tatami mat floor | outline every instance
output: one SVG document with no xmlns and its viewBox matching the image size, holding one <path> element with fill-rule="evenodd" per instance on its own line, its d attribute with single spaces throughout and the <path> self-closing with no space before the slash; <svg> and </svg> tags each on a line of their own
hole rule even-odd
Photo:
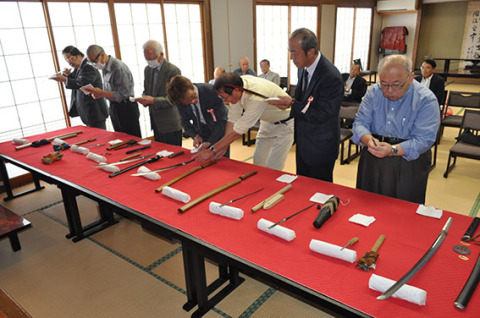
<svg viewBox="0 0 480 318">
<path fill-rule="evenodd" d="M 67 228 L 61 193 L 55 186 L 46 184 L 46 189 L 3 203 L 15 212 L 31 221 L 33 226 L 19 234 L 22 249 L 14 254 L 7 239 L 0 240 L 0 286 L 5 290 L 34 317 L 189 317 L 191 313 L 185 312 L 182 307 L 186 300 L 181 245 L 144 231 L 136 221 L 122 218 L 119 223 L 77 243 L 65 239 Z M 458 130 L 447 128 L 440 144 L 436 168 L 431 172 L 427 192 L 427 205 L 467 215 L 476 215 L 480 207 L 480 162 L 467 159 L 458 159 L 456 167 L 447 179 L 443 178 L 449 149 L 454 143 Z M 281 291 L 241 274 L 247 280 L 204 317 L 330 317 L 330 315 L 290 296 Z M 358 158 L 348 165 L 335 165 L 334 182 L 350 187 L 355 187 Z M 96 203 L 79 196 L 79 206 L 85 223 L 96 219 L 98 215 Z M 254 147 L 241 146 L 241 140 L 232 145 L 231 158 L 251 163 Z M 284 170 L 290 173 L 296 173 L 293 147 Z M 207 262 L 207 277 L 211 282 L 217 273 L 217 265 Z M 452 84 L 448 89 L 478 91 L 478 86 L 463 85 L 459 89 Z M 186 139 L 183 146 L 190 148 L 192 143 Z"/>
</svg>

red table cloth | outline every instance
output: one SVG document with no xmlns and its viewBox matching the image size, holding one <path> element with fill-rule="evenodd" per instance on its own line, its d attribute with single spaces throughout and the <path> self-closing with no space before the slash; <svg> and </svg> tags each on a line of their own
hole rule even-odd
<svg viewBox="0 0 480 318">
<path fill-rule="evenodd" d="M 223 158 L 213 166 L 203 169 L 176 183 L 171 186 L 189 194 L 193 199 L 231 181 L 252 170 L 258 170 L 257 174 L 222 192 L 181 214 L 176 210 L 184 204 L 154 192 L 159 186 L 200 164 L 195 162 L 182 167 L 162 172 L 160 180 L 154 181 L 141 177 L 130 176 L 136 169 L 113 178 L 108 177 L 109 173 L 91 166 L 96 164 L 82 155 L 65 150 L 63 159 L 47 166 L 41 162 L 42 156 L 52 151 L 52 145 L 17 150 L 11 142 L 0 143 L 0 152 L 6 159 L 11 158 L 58 178 L 74 183 L 147 216 L 185 232 L 254 264 L 370 315 L 378 317 L 478 317 L 480 313 L 480 290 L 475 292 L 466 310 L 460 311 L 452 305 L 469 275 L 480 251 L 480 246 L 472 245 L 468 260 L 462 260 L 452 249 L 459 241 L 473 218 L 445 211 L 440 220 L 416 214 L 417 204 L 300 176 L 293 183 L 292 189 L 285 193 L 285 199 L 270 209 L 251 213 L 252 207 L 286 185 L 276 180 L 283 172 Z M 407 284 L 427 290 L 426 306 L 419 306 L 394 297 L 381 302 L 375 299 L 380 293 L 369 289 L 368 281 L 372 273 L 396 280 L 405 274 L 423 255 L 438 236 L 448 217 L 453 217 L 453 222 L 447 237 L 436 254 Z M 336 213 L 318 230 L 312 224 L 319 211 L 312 208 L 281 224 L 296 232 L 296 237 L 291 243 L 257 229 L 260 217 L 275 222 L 311 204 L 309 198 L 317 192 L 336 195 L 344 202 L 351 201 L 347 206 L 340 205 Z M 350 263 L 312 252 L 309 248 L 310 240 L 315 239 L 342 246 L 355 235 L 361 240 L 352 247 L 359 257 L 371 249 L 380 234 L 386 234 L 386 240 L 380 248 L 375 270 L 368 272 L 356 268 Z M 65 140 L 70 144 L 96 137 L 95 143 L 105 143 L 114 139 L 140 139 L 121 133 L 115 133 L 87 127 L 74 127 L 27 138 L 32 141 L 83 129 L 82 135 Z M 209 201 L 224 202 L 261 188 L 264 190 L 231 204 L 246 211 L 242 220 L 236 220 L 209 213 Z M 186 149 L 186 154 L 172 159 L 164 158 L 146 166 L 152 170 L 187 161 L 192 157 Z M 375 217 L 376 221 L 368 227 L 352 223 L 347 220 L 356 213 Z M 179 151 L 179 147 L 152 142 L 152 148 L 143 151 L 144 155 L 162 150 Z M 124 150 L 117 150 L 106 156 L 109 162 L 115 162 L 126 155 Z M 91 152 L 99 154 L 107 152 L 106 146 L 89 148 Z"/>
</svg>

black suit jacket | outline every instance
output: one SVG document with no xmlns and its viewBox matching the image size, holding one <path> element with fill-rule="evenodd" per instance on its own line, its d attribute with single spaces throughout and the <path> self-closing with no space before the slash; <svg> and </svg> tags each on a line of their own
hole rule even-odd
<svg viewBox="0 0 480 318">
<path fill-rule="evenodd" d="M 178 109 L 181 117 L 181 122 L 187 136 L 194 138 L 197 134 L 201 136 L 204 142 L 209 142 L 213 145 L 224 136 L 227 119 L 228 111 L 222 100 L 213 89 L 213 86 L 209 84 L 200 83 L 194 84 L 198 90 L 199 101 L 202 114 L 208 127 L 202 131 L 197 130 L 195 127 L 201 127 L 198 119 L 194 114 L 191 105 L 178 105 Z"/>
<path fill-rule="evenodd" d="M 108 117 L 108 110 L 106 102 L 104 98 L 101 98 L 96 100 L 90 95 L 84 94 L 79 88 L 85 85 L 90 84 L 103 90 L 103 85 L 102 78 L 98 70 L 88 63 L 86 59 L 84 59 L 79 68 L 75 69 L 67 78 L 65 85 L 67 89 L 72 89 L 71 102 L 69 111 L 69 115 L 72 117 L 80 116 L 83 123 L 88 126 L 96 122 L 104 120 Z"/>
<path fill-rule="evenodd" d="M 443 77 L 434 73 L 431 79 L 429 88 L 435 95 L 440 106 L 441 105 L 442 105 L 444 101 L 445 96 L 445 81 Z M 423 77 L 424 76 L 420 75 L 414 78 L 416 80 L 421 83 Z"/>
<path fill-rule="evenodd" d="M 312 166 L 336 160 L 339 149 L 340 128 L 339 111 L 343 97 L 344 87 L 342 77 L 338 70 L 325 56 L 321 56 L 307 89 L 305 94 L 302 94 L 303 78 L 304 69 L 298 69 L 298 76 L 299 80 L 295 92 L 295 101 L 292 106 L 290 115 L 295 118 L 297 153 L 305 163 Z M 300 112 L 306 106 L 309 96 L 314 97 L 308 109 L 305 113 Z"/>
<path fill-rule="evenodd" d="M 362 77 L 360 76 L 356 76 L 351 86 L 351 92 L 348 96 L 344 94 L 344 100 L 350 102 L 361 102 L 364 95 L 365 95 L 367 88 L 367 84 L 366 80 Z M 351 74 L 348 73 L 343 73 L 342 76 L 343 81 L 345 84 Z"/>
</svg>

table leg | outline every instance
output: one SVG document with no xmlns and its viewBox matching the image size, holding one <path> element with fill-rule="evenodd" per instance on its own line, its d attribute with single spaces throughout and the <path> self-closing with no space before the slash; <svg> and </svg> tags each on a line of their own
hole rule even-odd
<svg viewBox="0 0 480 318">
<path fill-rule="evenodd" d="M 21 248 L 21 246 L 19 240 L 17 231 L 13 231 L 15 232 L 11 233 L 8 235 L 12 250 L 15 252 L 20 250 Z"/>
<path fill-rule="evenodd" d="M 4 201 L 8 201 L 15 198 L 31 193 L 35 191 L 43 189 L 44 187 L 40 185 L 38 176 L 37 174 L 32 172 L 32 175 L 34 180 L 35 188 L 14 194 L 11 186 L 10 181 L 8 174 L 8 172 L 6 168 L 4 160 L 0 160 L 0 174 L 4 184 L 5 190 L 8 196 L 4 198 Z"/>
</svg>

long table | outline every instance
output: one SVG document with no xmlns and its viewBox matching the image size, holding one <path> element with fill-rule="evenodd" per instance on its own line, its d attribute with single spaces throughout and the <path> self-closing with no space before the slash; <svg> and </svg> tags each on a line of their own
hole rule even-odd
<svg viewBox="0 0 480 318">
<path fill-rule="evenodd" d="M 469 246 L 473 253 L 463 260 L 453 250 L 472 220 L 468 217 L 445 211 L 440 220 L 416 214 L 417 204 L 378 195 L 300 176 L 293 183 L 292 189 L 285 193 L 285 199 L 271 209 L 250 213 L 250 208 L 286 185 L 276 180 L 283 172 L 236 161 L 225 159 L 176 183 L 172 187 L 185 192 L 194 198 L 237 178 L 248 171 L 257 170 L 257 174 L 181 214 L 176 210 L 184 204 L 154 192 L 159 185 L 200 164 L 195 162 L 179 168 L 161 172 L 162 180 L 154 181 L 141 177 L 133 177 L 126 173 L 110 179 L 107 172 L 91 167 L 95 163 L 78 154 L 66 150 L 63 159 L 50 165 L 41 164 L 41 157 L 52 150 L 50 146 L 15 150 L 11 142 L 0 143 L 0 157 L 62 186 L 70 188 L 140 219 L 145 226 L 178 238 L 186 249 L 186 255 L 192 268 L 186 267 L 187 299 L 200 307 L 192 316 L 200 316 L 211 306 L 206 301 L 207 293 L 200 268 L 194 268 L 206 258 L 213 259 L 230 271 L 231 289 L 239 284 L 237 270 L 280 287 L 312 303 L 327 307 L 345 316 L 408 317 L 476 317 L 480 311 L 480 292 L 476 291 L 465 311 L 456 310 L 453 303 L 470 273 L 480 249 L 478 245 Z M 421 257 L 437 237 L 449 216 L 454 220 L 446 239 L 436 254 L 408 283 L 428 291 L 426 306 L 419 306 L 399 299 L 391 298 L 385 301 L 375 300 L 379 293 L 368 288 L 368 281 L 372 273 L 396 280 L 405 274 Z M 296 237 L 291 243 L 257 229 L 260 217 L 275 222 L 311 204 L 310 197 L 317 192 L 337 195 L 346 205 L 341 205 L 333 216 L 318 230 L 312 224 L 319 211 L 313 208 L 281 224 L 295 231 Z M 312 252 L 309 248 L 310 240 L 315 239 L 342 246 L 355 235 L 361 239 L 353 248 L 359 257 L 370 250 L 380 234 L 386 234 L 386 239 L 380 250 L 376 269 L 369 272 L 359 270 L 352 264 Z M 72 143 L 96 137 L 96 143 L 105 143 L 113 139 L 127 140 L 133 137 L 120 133 L 109 132 L 87 127 L 74 127 L 27 138 L 32 141 L 81 129 L 84 133 L 67 141 Z M 265 189 L 233 204 L 245 211 L 245 216 L 239 221 L 208 213 L 209 201 L 224 202 L 261 188 Z M 165 158 L 148 165 L 151 170 L 190 160 L 190 154 L 170 159 Z M 356 212 L 375 217 L 376 221 L 367 228 L 347 220 Z M 148 154 L 163 150 L 178 151 L 182 148 L 154 142 Z M 109 151 L 108 162 L 114 162 L 125 156 L 125 151 Z M 105 152 L 105 148 L 89 148 L 99 154 Z"/>
</svg>

